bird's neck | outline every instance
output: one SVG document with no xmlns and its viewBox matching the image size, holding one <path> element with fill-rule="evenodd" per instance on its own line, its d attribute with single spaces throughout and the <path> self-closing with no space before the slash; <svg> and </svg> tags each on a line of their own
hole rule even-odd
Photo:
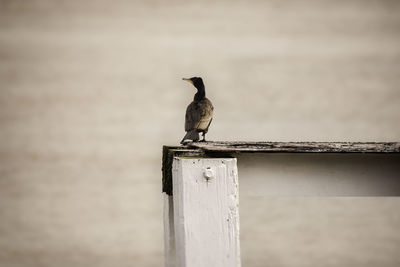
<svg viewBox="0 0 400 267">
<path fill-rule="evenodd" d="M 200 86 L 196 89 L 198 90 L 194 97 L 194 101 L 200 101 L 205 98 L 206 95 L 204 86 Z"/>
</svg>

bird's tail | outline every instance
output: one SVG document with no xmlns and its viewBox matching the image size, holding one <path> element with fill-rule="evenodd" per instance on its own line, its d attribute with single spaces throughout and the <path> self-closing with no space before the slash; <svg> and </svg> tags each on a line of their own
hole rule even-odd
<svg viewBox="0 0 400 267">
<path fill-rule="evenodd" d="M 180 143 L 183 144 L 187 142 L 194 141 L 198 141 L 200 139 L 199 134 L 196 130 L 190 130 L 192 131 L 188 131 Z"/>
</svg>

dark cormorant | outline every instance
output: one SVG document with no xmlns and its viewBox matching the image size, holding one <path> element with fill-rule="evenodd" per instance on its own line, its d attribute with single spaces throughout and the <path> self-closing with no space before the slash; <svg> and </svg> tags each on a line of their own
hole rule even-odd
<svg viewBox="0 0 400 267">
<path fill-rule="evenodd" d="M 193 102 L 187 107 L 185 119 L 185 131 L 187 132 L 183 139 L 182 138 L 181 144 L 191 141 L 199 141 L 199 132 L 202 132 L 203 139 L 200 141 L 205 141 L 205 136 L 211 123 L 213 115 L 213 106 L 210 100 L 205 97 L 205 89 L 204 84 L 202 78 L 198 77 L 193 77 L 189 79 L 185 78 L 182 79 L 193 84 L 197 89 L 197 93 L 195 94 Z"/>
</svg>

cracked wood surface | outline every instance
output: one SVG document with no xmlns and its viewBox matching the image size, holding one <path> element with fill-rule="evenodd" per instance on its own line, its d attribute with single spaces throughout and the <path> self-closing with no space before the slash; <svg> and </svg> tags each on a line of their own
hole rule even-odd
<svg viewBox="0 0 400 267">
<path fill-rule="evenodd" d="M 173 158 L 177 156 L 186 157 L 229 157 L 236 153 L 400 153 L 400 142 L 252 142 L 230 141 L 223 141 L 219 142 L 193 142 L 183 146 L 163 146 L 163 160 L 162 167 L 163 179 L 163 187 L 162 191 L 172 196 L 172 164 Z"/>
<path fill-rule="evenodd" d="M 238 153 L 269 153 L 273 152 L 288 153 L 400 153 L 400 142 L 250 142 L 230 141 L 232 142 L 223 141 L 221 142 L 194 142 L 187 144 L 187 147 L 192 148 L 197 148 L 202 150 L 205 152 L 215 152 Z"/>
</svg>

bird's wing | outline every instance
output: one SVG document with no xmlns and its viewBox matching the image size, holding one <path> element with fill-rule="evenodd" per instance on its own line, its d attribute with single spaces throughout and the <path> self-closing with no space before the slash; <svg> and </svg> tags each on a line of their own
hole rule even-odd
<svg viewBox="0 0 400 267">
<path fill-rule="evenodd" d="M 204 132 L 207 133 L 208 131 L 208 129 L 213 119 L 214 118 L 211 118 Z"/>
<path fill-rule="evenodd" d="M 189 131 L 197 128 L 198 125 L 202 117 L 202 113 L 199 109 L 199 107 L 196 102 L 193 101 L 187 108 L 186 112 L 185 121 L 185 131 Z"/>
</svg>

